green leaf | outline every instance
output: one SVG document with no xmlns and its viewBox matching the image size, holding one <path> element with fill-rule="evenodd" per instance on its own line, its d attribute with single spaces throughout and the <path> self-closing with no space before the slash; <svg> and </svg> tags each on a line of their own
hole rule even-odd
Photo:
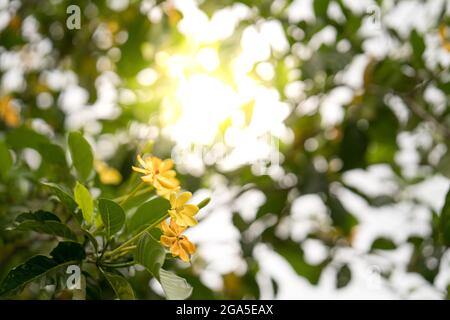
<svg viewBox="0 0 450 320">
<path fill-rule="evenodd" d="M 138 242 L 137 247 L 134 254 L 135 260 L 137 262 L 144 266 L 154 277 L 159 278 L 159 273 L 160 269 L 164 263 L 166 254 L 165 250 L 159 242 L 155 241 L 151 235 L 146 232 L 140 238 Z"/>
<path fill-rule="evenodd" d="M 82 212 L 84 220 L 86 221 L 88 225 L 91 225 L 93 222 L 94 203 L 90 193 L 89 192 L 86 187 L 78 182 L 77 181 L 74 191 L 75 200 Z"/>
<path fill-rule="evenodd" d="M 6 136 L 6 140 L 9 146 L 14 149 L 33 148 L 31 149 L 39 150 L 40 145 L 50 143 L 49 139 L 45 136 L 36 132 L 30 128 L 24 127 L 19 127 L 8 132 Z"/>
<path fill-rule="evenodd" d="M 106 272 L 104 272 L 105 277 L 108 281 L 111 286 L 119 299 L 122 300 L 134 300 L 135 298 L 133 290 L 131 286 L 127 280 L 122 276 L 117 274 Z"/>
<path fill-rule="evenodd" d="M 16 219 L 16 222 L 21 223 L 28 220 L 32 220 L 40 222 L 53 221 L 57 222 L 61 222 L 59 218 L 54 214 L 50 212 L 40 210 L 33 213 L 34 212 L 28 212 L 20 214 Z"/>
<path fill-rule="evenodd" d="M 76 237 L 69 227 L 62 223 L 58 217 L 52 213 L 44 211 L 39 211 L 32 213 L 25 213 L 21 215 L 15 220 L 20 223 L 15 228 L 16 230 L 25 231 L 34 231 L 39 233 L 43 233 L 65 238 L 73 240 L 76 240 Z"/>
<path fill-rule="evenodd" d="M 42 156 L 42 161 L 57 167 L 66 170 L 68 169 L 66 157 L 64 150 L 60 146 L 56 144 L 46 143 L 47 144 L 43 144 L 39 145 L 39 152 Z"/>
<path fill-rule="evenodd" d="M 96 239 L 89 231 L 82 229 L 82 231 L 85 237 L 86 238 L 90 241 L 93 246 L 95 251 L 98 252 L 98 243 Z"/>
<path fill-rule="evenodd" d="M 113 201 L 106 199 L 99 199 L 99 203 L 98 206 L 101 217 L 106 229 L 107 237 L 110 238 L 115 234 L 120 231 L 124 224 L 125 220 L 125 215 L 124 211 L 121 206 Z"/>
<path fill-rule="evenodd" d="M 38 279 L 43 276 L 57 271 L 66 266 L 78 263 L 85 258 L 85 253 L 83 248 L 80 244 L 73 242 L 68 241 L 64 242 L 60 242 L 56 248 L 50 253 L 51 258 L 41 255 L 35 256 L 24 263 L 16 267 L 10 271 L 0 286 L 0 296 L 12 293 L 29 283 Z"/>
<path fill-rule="evenodd" d="M 436 168 L 439 172 L 440 173 L 444 175 L 445 177 L 450 178 L 450 155 L 448 152 L 444 154 L 439 161 L 439 162 Z"/>
<path fill-rule="evenodd" d="M 327 10 L 329 5 L 330 0 L 321 0 L 317 1 L 313 1 L 313 5 L 315 16 L 318 18 L 325 18 L 327 14 Z"/>
<path fill-rule="evenodd" d="M 188 298 L 192 294 L 193 288 L 189 285 L 185 279 L 180 277 L 173 273 L 165 270 L 161 268 L 159 272 L 159 277 L 160 283 L 168 300 L 183 300 Z"/>
<path fill-rule="evenodd" d="M 414 29 L 411 33 L 411 43 L 413 51 L 414 57 L 414 59 L 419 66 L 422 66 L 423 64 L 422 56 L 426 48 L 424 40 L 422 36 L 415 30 Z"/>
<path fill-rule="evenodd" d="M 93 166 L 93 155 L 91 147 L 80 132 L 71 132 L 68 137 L 68 143 L 74 167 L 75 167 L 80 178 L 84 181 L 88 179 L 91 173 Z"/>
<path fill-rule="evenodd" d="M 5 179 L 9 173 L 10 170 L 13 164 L 13 160 L 8 148 L 6 144 L 3 140 L 0 140 L 0 164 L 1 162 L 0 169 L 0 178 Z"/>
<path fill-rule="evenodd" d="M 313 265 L 307 262 L 305 258 L 305 254 L 303 250 L 298 243 L 290 240 L 281 241 L 277 240 L 273 244 L 275 251 L 281 255 L 292 267 L 297 274 L 303 277 L 308 280 L 311 284 L 316 285 L 319 281 L 323 270 L 328 264 L 330 260 L 329 258 L 325 259 L 324 261 L 317 265 Z"/>
<path fill-rule="evenodd" d="M 154 196 L 149 193 L 142 193 L 144 194 L 139 194 L 131 197 L 125 202 L 122 205 L 123 208 L 125 212 L 128 212 L 148 201 Z"/>
<path fill-rule="evenodd" d="M 48 182 L 42 182 L 40 183 L 46 186 L 56 195 L 63 205 L 67 208 L 69 212 L 74 213 L 77 208 L 77 204 L 71 195 L 60 186 L 54 183 Z"/>
<path fill-rule="evenodd" d="M 206 198 L 200 202 L 200 203 L 196 206 L 200 209 L 204 208 L 206 206 L 210 203 L 211 199 L 209 196 L 208 198 Z"/>
<path fill-rule="evenodd" d="M 343 135 L 342 141 L 340 145 L 339 156 L 343 162 L 343 171 L 366 166 L 365 160 L 365 156 L 367 148 L 369 141 L 368 137 L 367 130 L 361 128 L 355 123 L 350 121 L 344 124 Z"/>
<path fill-rule="evenodd" d="M 338 198 L 334 194 L 329 193 L 326 202 L 330 210 L 330 215 L 334 225 L 340 228 L 343 234 L 347 236 L 351 234 L 353 228 L 358 224 L 358 220 L 349 212 L 346 209 Z"/>
<path fill-rule="evenodd" d="M 395 243 L 391 240 L 386 238 L 385 238 L 382 237 L 378 238 L 372 243 L 371 250 L 392 250 L 396 249 L 396 247 Z"/>
<path fill-rule="evenodd" d="M 439 229 L 441 236 L 442 241 L 446 246 L 450 246 L 450 190 L 449 190 L 446 196 L 445 202 L 442 210 L 439 217 Z"/>
<path fill-rule="evenodd" d="M 351 271 L 347 264 L 345 264 L 338 270 L 336 278 L 336 287 L 339 289 L 344 287 L 347 286 L 351 279 Z"/>
<path fill-rule="evenodd" d="M 60 263 L 67 261 L 80 261 L 85 259 L 86 255 L 83 247 L 79 243 L 71 241 L 66 241 L 62 242 L 59 242 L 57 247 L 53 249 L 50 254 L 54 260 Z"/>
<path fill-rule="evenodd" d="M 165 217 L 170 207 L 169 201 L 161 197 L 157 197 L 141 205 L 134 214 L 128 221 L 127 227 L 130 232 L 138 231 L 139 229 L 143 229 L 148 226 L 161 220 Z"/>
</svg>

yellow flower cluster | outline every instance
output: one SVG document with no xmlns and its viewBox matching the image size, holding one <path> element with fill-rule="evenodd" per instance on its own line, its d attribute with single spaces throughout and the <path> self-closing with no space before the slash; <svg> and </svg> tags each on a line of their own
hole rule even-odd
<svg viewBox="0 0 450 320">
<path fill-rule="evenodd" d="M 194 253 L 196 249 L 195 245 L 191 242 L 190 242 L 188 238 L 182 234 L 186 228 L 182 227 L 175 223 L 175 222 L 172 218 L 169 225 L 166 221 L 162 222 L 160 226 L 163 233 L 160 239 L 161 244 L 169 248 L 173 256 L 179 256 L 182 261 L 189 262 L 190 255 Z"/>
<path fill-rule="evenodd" d="M 144 182 L 151 184 L 156 190 L 159 195 L 167 198 L 172 192 L 176 192 L 180 189 L 179 182 L 176 178 L 176 173 L 173 169 L 173 161 L 170 159 L 162 160 L 156 157 L 152 156 L 146 157 L 144 160 L 139 154 L 137 159 L 142 168 L 132 166 L 134 171 L 144 174 L 141 178 Z"/>
<path fill-rule="evenodd" d="M 168 212 L 170 219 L 170 223 L 164 221 L 159 225 L 163 233 L 160 239 L 160 243 L 168 248 L 174 257 L 179 256 L 182 261 L 189 262 L 190 256 L 195 252 L 196 248 L 194 244 L 190 242 L 188 238 L 182 234 L 188 227 L 196 225 L 198 222 L 194 217 L 200 209 L 197 205 L 187 203 L 193 195 L 189 192 L 183 192 L 179 194 L 180 187 L 180 183 L 176 177 L 176 173 L 173 169 L 174 164 L 171 159 L 162 160 L 154 156 L 150 156 L 143 158 L 139 155 L 137 159 L 141 167 L 132 167 L 134 171 L 138 172 L 142 174 L 141 179 L 154 187 L 158 195 L 170 200 L 170 208 Z"/>
<path fill-rule="evenodd" d="M 94 163 L 95 170 L 96 170 L 99 176 L 100 181 L 104 184 L 107 185 L 118 185 L 122 181 L 122 177 L 120 173 L 117 169 L 114 168 L 109 166 L 104 162 L 99 160 L 95 160 Z"/>
</svg>

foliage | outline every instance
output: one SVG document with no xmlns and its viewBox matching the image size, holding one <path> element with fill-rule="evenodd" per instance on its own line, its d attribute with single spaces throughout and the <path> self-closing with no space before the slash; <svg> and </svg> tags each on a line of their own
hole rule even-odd
<svg viewBox="0 0 450 320">
<path fill-rule="evenodd" d="M 50 258 L 43 255 L 34 256 L 12 269 L 6 276 L 0 288 L 0 295 L 7 296 L 18 292 L 31 282 L 50 276 L 63 277 L 60 271 L 65 267 L 78 265 L 84 274 L 96 279 L 105 278 L 119 299 L 134 299 L 135 295 L 133 289 L 125 277 L 116 270 L 139 263 L 146 267 L 161 284 L 168 299 L 187 299 L 192 292 L 192 287 L 182 278 L 162 269 L 166 256 L 165 248 L 151 234 L 170 214 L 170 201 L 147 190 L 144 194 L 148 200 L 133 201 L 133 205 L 128 207 L 126 214 L 122 205 L 135 199 L 137 191 L 147 184 L 142 180 L 135 189 L 119 199 L 94 198 L 88 188 L 76 180 L 73 190 L 73 194 L 54 183 L 45 182 L 37 185 L 38 188 L 49 187 L 56 197 L 54 203 L 46 206 L 53 208 L 54 213 L 46 211 L 26 212 L 17 216 L 11 229 L 15 231 L 25 231 L 51 235 L 50 241 L 59 241 L 56 247 L 50 253 Z M 90 178 L 93 165 L 93 159 L 91 147 L 81 134 L 73 132 L 68 134 L 68 145 L 74 168 L 73 173 L 81 176 L 90 186 L 95 182 Z M 84 286 L 77 298 L 86 298 L 89 292 L 85 282 L 81 282 Z M 128 220 L 127 227 L 122 233 L 126 220 Z M 71 174 L 71 170 L 67 167 L 67 175 Z M 172 218 L 171 223 L 176 224 Z M 158 254 L 153 254 L 156 249 Z M 55 290 L 54 294 L 60 294 Z"/>
<path fill-rule="evenodd" d="M 189 54 L 203 48 L 178 29 L 184 14 L 170 1 L 156 1 L 152 6 L 160 20 L 152 21 L 144 2 L 131 0 L 123 10 L 113 10 L 106 1 L 77 1 L 83 12 L 80 31 L 65 29 L 67 0 L 59 1 L 22 1 L 18 7 L 11 6 L 9 23 L 0 30 L 0 54 L 10 53 L 19 58 L 24 85 L 10 89 L 7 84 L 8 68 L 1 66 L 2 89 L 0 93 L 0 272 L 1 295 L 25 298 L 72 298 L 73 293 L 61 283 L 66 265 L 80 265 L 84 280 L 83 299 L 144 299 L 159 298 L 158 290 L 148 284 L 152 277 L 159 282 L 166 298 L 260 298 L 260 289 L 256 280 L 261 265 L 255 254 L 262 245 L 271 249 L 288 262 L 294 272 L 316 286 L 325 270 L 332 267 L 336 272 L 336 289 L 343 289 L 352 281 L 353 271 L 349 261 L 339 260 L 341 250 L 352 250 L 368 261 L 405 246 L 412 249 L 406 271 L 417 273 L 433 288 L 450 243 L 450 192 L 442 209 L 408 194 L 408 190 L 432 177 L 450 177 L 449 157 L 450 109 L 448 105 L 450 90 L 448 67 L 444 60 L 432 61 L 430 52 L 434 50 L 448 57 L 450 40 L 448 36 L 449 12 L 442 0 L 438 15 L 423 28 L 416 27 L 404 32 L 381 22 L 380 55 L 367 54 L 367 48 L 376 36 L 363 30 L 372 17 L 365 11 L 354 10 L 343 0 L 313 1 L 311 19 L 289 18 L 288 12 L 294 1 L 238 0 L 200 1 L 199 8 L 209 18 L 222 9 L 244 6 L 251 12 L 236 23 L 231 36 L 208 44 L 219 52 L 220 68 L 214 73 L 237 87 L 228 64 L 239 50 L 245 28 L 275 21 L 287 40 L 287 50 L 270 49 L 270 55 L 262 60 L 274 68 L 273 78 L 268 80 L 258 74 L 256 64 L 246 73 L 263 85 L 275 89 L 278 98 L 290 106 L 289 115 L 284 121 L 291 134 L 291 141 L 279 141 L 283 179 L 271 174 L 256 174 L 252 165 L 242 165 L 229 172 L 214 163 L 206 165 L 202 176 L 179 171 L 176 181 L 170 180 L 172 167 L 158 158 L 145 157 L 135 161 L 140 154 L 169 158 L 176 143 L 164 136 L 164 100 L 174 94 L 175 83 L 157 61 L 185 50 Z M 211 187 L 212 177 L 224 178 L 228 190 L 240 189 L 224 204 L 234 210 L 233 202 L 248 191 L 263 192 L 265 200 L 252 219 L 243 219 L 238 211 L 233 213 L 233 225 L 239 232 L 240 255 L 245 265 L 244 272 L 222 274 L 223 289 L 214 291 L 201 281 L 200 272 L 206 262 L 200 259 L 192 265 L 171 258 L 191 252 L 177 249 L 185 227 L 192 227 L 188 209 L 182 217 L 167 192 L 179 192 L 180 186 L 193 191 Z M 354 249 L 361 222 L 359 213 L 341 199 L 342 192 L 349 192 L 373 209 L 390 208 L 405 200 L 414 208 L 425 208 L 429 214 L 426 231 L 401 240 L 384 236 L 374 239 L 367 249 Z M 296 198 L 314 194 L 325 204 L 327 220 L 319 222 L 304 235 L 279 232 L 295 220 L 292 211 Z M 356 170 L 368 171 L 379 164 L 388 168 L 397 187 L 394 191 L 373 195 L 349 184 L 345 177 Z M 401 138 L 421 134 L 426 136 L 426 142 L 410 145 L 417 157 L 413 173 L 398 160 L 403 148 Z M 308 261 L 303 246 L 309 240 L 319 241 L 326 249 L 326 256 L 318 265 Z M 327 123 L 327 105 L 341 89 L 351 97 L 338 105 L 340 119 Z M 164 243 L 159 225 L 169 217 L 181 227 L 175 241 Z M 68 88 L 81 89 L 86 109 L 64 110 L 62 101 L 71 100 Z M 357 84 L 344 79 L 344 74 L 360 57 L 365 59 L 364 69 Z M 386 16 L 406 1 L 387 2 L 379 0 L 375 5 Z M 157 80 L 142 84 L 137 79 L 140 71 L 150 67 L 157 72 Z M 244 123 L 250 123 L 256 111 L 253 102 L 241 106 Z M 332 29 L 334 41 L 317 41 L 319 33 Z M 436 103 L 428 97 L 429 91 L 437 91 L 444 101 Z M 99 151 L 110 143 L 115 151 L 101 158 Z M 381 273 L 388 283 L 395 267 L 389 266 Z M 226 131 L 234 119 L 224 119 L 219 130 Z M 59 73 L 67 84 L 50 80 Z M 271 278 L 274 296 L 280 284 Z M 36 32 L 28 34 L 23 30 L 36 25 Z M 142 127 L 158 131 L 150 137 Z M 122 101 L 114 96 L 131 96 L 130 101 Z M 169 173 L 151 171 L 167 166 Z M 192 130 L 208 124 L 192 123 Z M 44 283 L 38 290 L 29 283 Z M 443 298 L 450 295 L 435 287 Z M 51 283 L 55 290 L 41 290 Z M 201 209 L 209 200 L 195 205 Z M 142 265 L 147 271 L 142 273 L 137 265 Z M 109 85 L 118 90 L 111 93 Z"/>
</svg>

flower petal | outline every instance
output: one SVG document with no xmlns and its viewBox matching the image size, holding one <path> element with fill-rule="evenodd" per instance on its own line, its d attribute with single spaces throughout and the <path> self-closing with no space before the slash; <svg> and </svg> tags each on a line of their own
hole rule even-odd
<svg viewBox="0 0 450 320">
<path fill-rule="evenodd" d="M 170 237 L 177 237 L 177 235 L 171 227 L 171 226 L 168 225 L 166 221 L 162 221 L 164 222 L 161 222 L 160 227 L 164 235 Z"/>
<path fill-rule="evenodd" d="M 152 183 L 153 179 L 153 175 L 149 174 L 148 175 L 142 176 L 141 175 L 141 179 L 142 181 Z"/>
<path fill-rule="evenodd" d="M 157 188 L 157 194 L 162 197 L 163 197 L 168 200 L 170 200 L 169 198 L 171 193 L 177 192 L 180 188 L 181 187 L 179 187 L 172 189 L 167 189 L 160 186 L 160 188 Z"/>
<path fill-rule="evenodd" d="M 198 221 L 194 218 L 190 216 L 184 215 L 184 221 L 186 226 L 194 226 L 198 224 Z"/>
<path fill-rule="evenodd" d="M 180 251 L 182 251 L 182 249 L 179 244 L 176 240 L 170 248 L 170 252 L 171 252 L 173 256 L 177 256 L 180 255 Z"/>
<path fill-rule="evenodd" d="M 175 209 L 176 207 L 176 193 L 174 192 L 172 193 L 170 193 L 170 200 L 171 208 Z"/>
<path fill-rule="evenodd" d="M 153 170 L 158 170 L 159 172 L 161 161 L 161 159 L 157 157 L 153 156 L 152 158 L 151 156 L 151 161 Z"/>
<path fill-rule="evenodd" d="M 164 159 L 160 164 L 159 170 L 160 172 L 164 172 L 170 170 L 173 166 L 174 164 L 172 159 Z"/>
<path fill-rule="evenodd" d="M 161 175 L 156 175 L 155 177 L 156 179 L 162 187 L 169 189 L 173 189 L 177 187 L 179 185 L 179 181 L 177 179 L 173 178 L 167 178 Z"/>
<path fill-rule="evenodd" d="M 182 233 L 186 228 L 183 227 L 179 225 L 172 219 L 170 221 L 170 229 L 178 236 L 182 234 Z"/>
<path fill-rule="evenodd" d="M 160 238 L 160 242 L 163 246 L 170 247 L 171 247 L 176 240 L 176 238 L 174 237 L 167 237 L 169 236 L 162 235 Z"/>
<path fill-rule="evenodd" d="M 138 161 L 142 167 L 146 169 L 147 167 L 146 163 L 139 154 L 137 157 L 137 159 Z"/>
<path fill-rule="evenodd" d="M 161 175 L 163 175 L 165 177 L 170 178 L 174 178 L 176 175 L 176 171 L 172 170 L 168 170 L 166 171 L 161 173 Z"/>
<path fill-rule="evenodd" d="M 182 248 L 190 254 L 192 254 L 196 251 L 196 247 L 192 242 L 191 243 L 187 237 L 183 237 L 180 241 L 179 239 L 179 243 Z"/>
<path fill-rule="evenodd" d="M 181 260 L 185 262 L 189 262 L 189 256 L 187 252 L 178 244 L 180 249 L 179 252 L 179 256 Z"/>
<path fill-rule="evenodd" d="M 199 210 L 199 209 L 196 205 L 192 204 L 185 204 L 183 208 L 182 213 L 189 216 L 194 216 Z"/>
<path fill-rule="evenodd" d="M 192 193 L 190 192 L 183 192 L 178 196 L 176 204 L 177 208 L 179 208 L 183 206 L 192 196 Z"/>
<path fill-rule="evenodd" d="M 149 174 L 150 173 L 149 170 L 144 169 L 137 167 L 132 166 L 132 169 L 137 172 L 145 174 Z"/>
</svg>

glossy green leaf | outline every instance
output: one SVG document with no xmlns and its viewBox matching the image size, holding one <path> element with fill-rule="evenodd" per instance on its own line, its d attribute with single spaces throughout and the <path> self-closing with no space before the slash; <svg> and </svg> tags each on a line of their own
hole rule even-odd
<svg viewBox="0 0 450 320">
<path fill-rule="evenodd" d="M 159 276 L 160 276 L 159 280 L 167 299 L 170 300 L 183 300 L 188 298 L 192 294 L 193 288 L 187 282 L 184 278 L 180 277 L 173 273 L 165 270 L 161 268 L 159 272 Z"/>
<path fill-rule="evenodd" d="M 65 238 L 73 240 L 76 240 L 76 236 L 67 225 L 63 224 L 57 216 L 52 213 L 44 211 L 39 211 L 32 213 L 25 213 L 20 215 L 16 220 L 18 224 L 15 228 L 16 230 L 25 231 L 34 231 L 39 233 L 43 233 Z"/>
<path fill-rule="evenodd" d="M 63 205 L 67 208 L 69 212 L 73 213 L 77 208 L 77 204 L 71 195 L 60 186 L 54 183 L 50 182 L 41 182 L 42 184 L 46 186 L 56 195 Z"/>
<path fill-rule="evenodd" d="M 77 181 L 74 191 L 75 200 L 82 212 L 84 220 L 85 220 L 88 225 L 90 225 L 93 223 L 94 213 L 94 203 L 91 195 L 87 188 L 83 185 L 78 182 Z"/>
<path fill-rule="evenodd" d="M 125 220 L 125 214 L 121 206 L 113 201 L 106 199 L 99 199 L 98 207 L 100 212 L 101 218 L 105 227 L 108 239 L 110 238 L 115 234 L 120 231 L 124 224 Z"/>
<path fill-rule="evenodd" d="M 336 287 L 339 289 L 344 287 L 347 286 L 351 279 L 351 271 L 347 264 L 344 264 L 338 271 L 336 277 Z"/>
<path fill-rule="evenodd" d="M 129 232 L 134 232 L 144 228 L 152 224 L 163 220 L 167 213 L 170 208 L 170 204 L 168 200 L 160 197 L 157 197 L 141 205 L 128 221 L 127 227 Z"/>
<path fill-rule="evenodd" d="M 106 272 L 104 274 L 107 280 L 120 300 L 134 300 L 135 296 L 132 288 L 128 281 L 122 276 L 117 274 Z"/>
<path fill-rule="evenodd" d="M 165 250 L 161 244 L 155 240 L 153 238 L 150 234 L 146 232 L 140 238 L 138 242 L 137 247 L 134 254 L 135 260 L 137 262 L 144 266 L 154 277 L 159 277 L 159 269 L 163 266 L 165 259 L 166 254 Z"/>
<path fill-rule="evenodd" d="M 0 296 L 10 294 L 18 290 L 27 284 L 40 278 L 41 277 L 57 271 L 72 264 L 77 264 L 86 257 L 83 247 L 75 242 L 67 241 L 58 243 L 57 247 L 50 253 L 51 258 L 41 255 L 35 256 L 24 263 L 12 269 L 8 274 L 0 286 Z"/>
<path fill-rule="evenodd" d="M 70 151 L 73 164 L 81 180 L 86 181 L 89 177 L 92 171 L 93 167 L 93 156 L 92 149 L 81 133 L 77 132 L 71 132 L 68 137 L 68 143 Z"/>
<path fill-rule="evenodd" d="M 84 249 L 79 243 L 72 241 L 66 241 L 62 242 L 59 242 L 56 248 L 54 248 L 50 254 L 53 259 L 59 263 L 72 260 L 79 261 L 83 260 L 86 256 Z"/>
</svg>

